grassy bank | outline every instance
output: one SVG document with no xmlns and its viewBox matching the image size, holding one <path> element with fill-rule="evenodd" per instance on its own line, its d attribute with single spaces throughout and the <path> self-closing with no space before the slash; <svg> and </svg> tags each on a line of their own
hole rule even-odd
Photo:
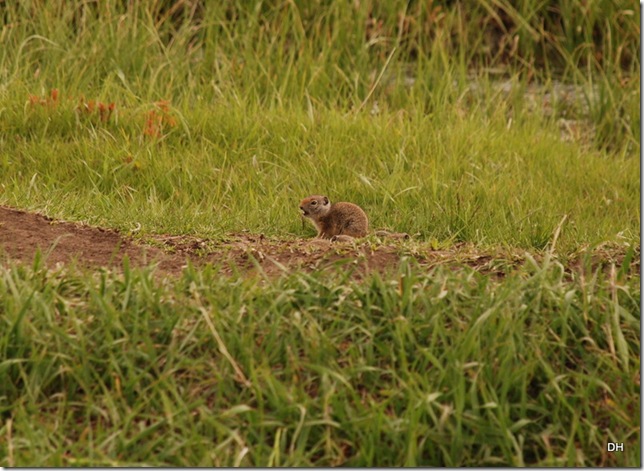
<svg viewBox="0 0 644 471">
<path fill-rule="evenodd" d="M 327 193 L 332 200 L 351 200 L 365 207 L 373 226 L 409 232 L 424 240 L 449 240 L 544 249 L 563 217 L 567 216 L 558 248 L 567 251 L 608 240 L 634 243 L 639 234 L 639 160 L 628 154 L 611 155 L 576 142 L 562 142 L 559 129 L 526 117 L 516 125 L 507 119 L 508 104 L 499 104 L 491 117 L 481 110 L 470 110 L 463 116 L 409 114 L 347 117 L 336 111 L 322 110 L 311 113 L 286 108 L 268 109 L 228 102 L 194 104 L 193 110 L 171 111 L 177 124 L 160 137 L 147 136 L 148 108 L 122 108 L 119 116 L 106 123 L 76 114 L 69 100 L 51 108 L 26 106 L 16 100 L 5 104 L 4 123 L 11 128 L 0 160 L 1 202 L 46 211 L 49 215 L 132 230 L 140 224 L 144 233 L 165 232 L 214 236 L 247 230 L 275 235 L 309 236 L 313 232 L 301 228 L 297 203 L 310 193 Z"/>
<path fill-rule="evenodd" d="M 557 262 L 531 263 L 499 283 L 470 269 L 418 271 L 410 261 L 390 276 L 356 283 L 331 274 L 291 274 L 265 284 L 262 279 L 222 279 L 216 270 L 188 270 L 180 279 L 160 281 L 147 270 L 124 269 L 123 275 L 44 270 L 36 261 L 35 268 L 3 267 L 0 273 L 0 308 L 4 312 L 0 348 L 2 352 L 2 463 L 7 466 L 134 465 L 226 466 L 395 465 L 451 466 L 482 465 L 636 466 L 639 462 L 639 282 L 619 270 L 570 275 Z M 606 442 L 624 442 L 624 453 L 606 453 Z"/>
<path fill-rule="evenodd" d="M 306 194 L 323 192 L 334 200 L 349 199 L 364 206 L 376 226 L 406 231 L 426 240 L 436 239 L 544 248 L 562 218 L 567 217 L 559 246 L 563 251 L 608 240 L 635 242 L 639 229 L 639 85 L 637 44 L 633 36 L 639 14 L 616 2 L 582 20 L 590 24 L 555 26 L 565 7 L 554 2 L 548 11 L 515 11 L 505 2 L 479 3 L 473 9 L 437 4 L 430 9 L 415 3 L 387 10 L 365 1 L 352 6 L 310 7 L 294 3 L 204 8 L 199 2 L 123 4 L 113 1 L 79 7 L 37 2 L 7 6 L 2 36 L 4 84 L 0 90 L 3 132 L 0 141 L 0 203 L 41 210 L 53 216 L 149 232 L 193 233 L 211 236 L 242 230 L 275 234 L 303 235 L 297 216 L 297 201 Z M 522 38 L 513 57 L 489 53 L 491 36 L 504 43 L 535 28 L 541 17 L 543 31 L 531 49 Z M 595 31 L 600 25 L 612 34 L 588 37 L 585 28 Z"/>
</svg>

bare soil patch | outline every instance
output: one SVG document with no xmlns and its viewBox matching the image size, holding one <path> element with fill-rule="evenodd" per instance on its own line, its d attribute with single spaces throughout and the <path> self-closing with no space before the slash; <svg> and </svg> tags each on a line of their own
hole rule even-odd
<svg viewBox="0 0 644 471">
<path fill-rule="evenodd" d="M 261 270 L 271 275 L 294 269 L 313 270 L 344 263 L 355 267 L 358 273 L 395 268 L 399 259 L 396 246 L 384 246 L 371 250 L 364 244 L 355 245 L 335 244 L 321 240 L 282 240 L 267 238 L 262 235 L 244 234 L 229 235 L 225 240 L 216 241 L 186 236 L 150 236 L 145 243 L 111 229 L 93 227 L 76 223 L 54 220 L 42 215 L 0 206 L 0 254 L 3 258 L 28 263 L 32 262 L 37 251 L 41 251 L 48 266 L 59 264 L 75 263 L 84 268 L 108 267 L 113 268 L 122 266 L 124 258 L 128 256 L 131 266 L 141 266 L 156 263 L 161 271 L 171 273 L 180 273 L 189 260 L 196 265 L 211 263 L 218 265 L 223 272 L 232 274 L 235 270 L 252 271 Z"/>
<path fill-rule="evenodd" d="M 384 273 L 398 268 L 402 255 L 407 255 L 428 268 L 441 264 L 456 268 L 466 266 L 502 278 L 509 271 L 525 262 L 524 252 L 504 250 L 482 251 L 469 244 L 457 244 L 446 250 L 435 250 L 430 245 L 393 240 L 376 243 L 372 240 L 365 240 L 354 243 L 337 243 L 316 239 L 277 239 L 258 234 L 232 234 L 221 240 L 202 239 L 189 236 L 149 236 L 144 242 L 122 234 L 114 230 L 55 220 L 42 215 L 0 206 L 0 259 L 31 263 L 38 249 L 44 254 L 46 264 L 51 267 L 60 264 L 76 263 L 80 267 L 93 269 L 101 267 L 118 268 L 122 266 L 124 258 L 128 257 L 131 266 L 146 266 L 155 262 L 162 273 L 179 274 L 189 261 L 198 266 L 211 263 L 219 267 L 222 273 L 231 274 L 237 270 L 254 273 L 261 272 L 272 275 L 298 270 L 310 272 L 315 270 L 340 269 L 351 272 L 358 278 L 373 271 Z M 621 263 L 624 257 L 624 250 L 605 250 L 600 253 L 593 253 L 594 264 Z M 628 271 L 639 272 L 639 251 Z M 572 268 L 579 267 L 579 261 L 570 260 Z"/>
<path fill-rule="evenodd" d="M 178 271 L 184 263 L 176 257 L 171 257 L 154 247 L 144 247 L 137 244 L 130 238 L 126 237 L 111 229 L 98 228 L 80 224 L 55 220 L 42 215 L 0 206 L 0 253 L 6 258 L 28 263 L 32 262 L 37 251 L 40 250 L 45 257 L 47 265 L 76 262 L 79 266 L 91 268 L 120 266 L 127 255 L 133 265 L 141 265 L 152 262 L 159 262 L 162 269 L 169 271 Z"/>
</svg>

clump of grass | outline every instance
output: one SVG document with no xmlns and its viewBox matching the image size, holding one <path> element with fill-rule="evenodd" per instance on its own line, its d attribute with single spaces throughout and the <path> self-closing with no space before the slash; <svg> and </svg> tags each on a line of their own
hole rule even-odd
<svg viewBox="0 0 644 471">
<path fill-rule="evenodd" d="M 4 380 L 0 386 L 4 466 L 136 465 L 169 466 L 272 466 L 349 465 L 353 466 L 578 465 L 638 466 L 639 460 L 639 286 L 635 280 L 613 272 L 570 273 L 552 259 L 528 264 L 499 283 L 466 268 L 458 271 L 438 267 L 427 274 L 407 261 L 390 277 L 372 276 L 360 283 L 350 281 L 345 274 L 291 274 L 265 284 L 261 278 L 221 279 L 216 268 L 189 269 L 176 282 L 156 277 L 152 270 L 123 267 L 122 273 L 100 272 L 81 274 L 72 269 L 46 270 L 38 258 L 32 267 L 10 265 L 0 268 L 0 308 L 4 312 L 0 340 L 0 365 Z M 606 442 L 625 442 L 625 453 L 606 454 Z"/>
</svg>

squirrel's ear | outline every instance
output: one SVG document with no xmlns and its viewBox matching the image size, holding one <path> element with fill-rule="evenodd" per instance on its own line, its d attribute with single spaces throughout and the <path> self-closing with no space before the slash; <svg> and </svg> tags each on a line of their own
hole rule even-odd
<svg viewBox="0 0 644 471">
<path fill-rule="evenodd" d="M 328 197 L 324 196 L 323 199 L 323 204 L 325 205 L 329 204 L 329 200 Z"/>
</svg>

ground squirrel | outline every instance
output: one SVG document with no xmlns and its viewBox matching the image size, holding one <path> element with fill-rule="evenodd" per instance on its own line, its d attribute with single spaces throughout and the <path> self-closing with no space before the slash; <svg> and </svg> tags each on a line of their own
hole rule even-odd
<svg viewBox="0 0 644 471">
<path fill-rule="evenodd" d="M 368 232 L 368 218 L 364 211 L 358 206 L 354 204 L 346 202 L 340 202 L 331 204 L 328 197 L 319 195 L 313 195 L 303 199 L 300 203 L 300 208 L 303 217 L 309 218 L 318 230 L 318 237 L 328 239 L 337 240 L 350 239 L 356 237 L 365 237 Z"/>
</svg>

